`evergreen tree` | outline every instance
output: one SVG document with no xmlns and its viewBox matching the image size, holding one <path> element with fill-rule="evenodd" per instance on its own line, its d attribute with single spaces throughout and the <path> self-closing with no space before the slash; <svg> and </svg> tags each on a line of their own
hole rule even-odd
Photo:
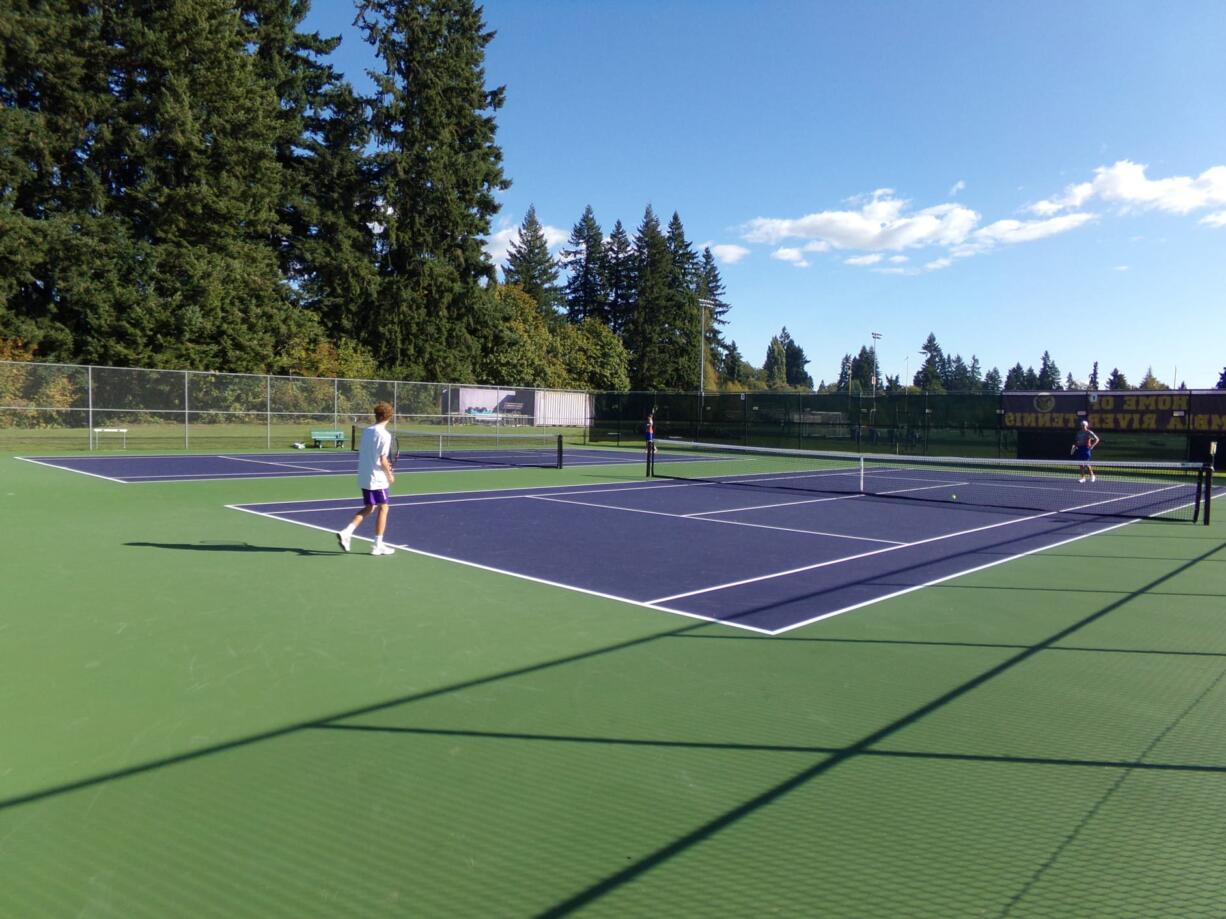
<svg viewBox="0 0 1226 919">
<path fill-rule="evenodd" d="M 504 88 L 486 90 L 483 65 L 486 47 L 493 38 L 472 0 L 359 0 L 358 22 L 384 66 L 381 73 L 372 73 L 376 86 L 371 119 L 376 147 L 372 176 L 376 195 L 384 207 L 378 241 L 379 288 L 370 323 L 379 330 L 375 353 L 387 371 L 408 379 L 471 380 L 483 324 L 490 315 L 480 308 L 479 285 L 494 278 L 482 241 L 498 208 L 494 193 L 509 186 L 502 172 L 500 148 L 495 144 L 495 113 L 504 103 Z"/>
<path fill-rule="evenodd" d="M 1087 390 L 1096 391 L 1099 389 L 1099 378 L 1098 363 L 1096 360 L 1093 365 L 1087 386 Z"/>
<path fill-rule="evenodd" d="M 1012 391 L 1023 390 L 1029 388 L 1027 385 L 1026 372 L 1019 361 L 1007 372 L 1003 386 L 1004 391 Z"/>
<path fill-rule="evenodd" d="M 381 209 L 372 194 L 369 164 L 365 152 L 370 136 L 368 105 L 346 84 L 330 87 L 322 103 L 327 110 L 311 118 L 297 167 L 304 177 L 290 221 L 291 228 L 288 276 L 297 283 L 302 302 L 318 314 L 331 339 L 350 339 L 373 348 L 381 336 L 377 323 L 378 277 L 376 266 L 376 230 L 382 219 Z"/>
<path fill-rule="evenodd" d="M 948 360 L 946 371 L 942 378 L 942 383 L 949 392 L 971 392 L 973 388 L 971 382 L 971 370 L 958 353 Z"/>
<path fill-rule="evenodd" d="M 700 302 L 705 310 L 705 345 L 707 357 L 717 366 L 723 366 L 725 362 L 725 354 L 728 346 L 723 339 L 722 328 L 728 321 L 726 317 L 731 307 L 723 300 L 725 290 L 721 275 L 714 257 L 709 248 L 704 248 L 698 272 L 697 292 Z"/>
<path fill-rule="evenodd" d="M 1119 371 L 1118 368 L 1113 368 L 1106 382 L 1106 387 L 1108 391 L 1124 391 L 1132 389 L 1124 374 Z"/>
<path fill-rule="evenodd" d="M 803 349 L 798 345 L 784 326 L 778 338 L 784 349 L 785 382 L 790 386 L 808 390 L 813 390 L 813 381 L 811 376 L 806 372 L 805 367 L 810 361 L 806 356 Z"/>
<path fill-rule="evenodd" d="M 779 336 L 773 336 L 769 344 L 764 363 L 764 368 L 767 384 L 771 389 L 787 387 L 787 363 L 785 347 Z"/>
<path fill-rule="evenodd" d="M 1147 370 L 1137 388 L 1141 390 L 1152 391 L 1169 390 L 1170 386 L 1158 380 L 1154 375 L 1151 366 Z"/>
<path fill-rule="evenodd" d="M 637 277 L 634 252 L 631 241 L 619 219 L 615 224 L 605 246 L 604 255 L 604 289 L 607 295 L 608 325 L 613 332 L 626 339 L 635 309 Z"/>
<path fill-rule="evenodd" d="M 738 384 L 745 382 L 744 366 L 745 362 L 735 342 L 730 340 L 724 354 L 721 372 L 723 378 L 727 383 Z"/>
<path fill-rule="evenodd" d="M 595 218 L 592 207 L 588 205 L 579 221 L 574 226 L 568 241 L 568 247 L 562 251 L 561 264 L 569 276 L 565 286 L 565 300 L 568 320 L 572 323 L 579 323 L 590 317 L 612 327 L 606 288 L 605 244 L 602 230 Z"/>
<path fill-rule="evenodd" d="M 1226 367 L 1224 367 L 1215 388 L 1220 389 L 1226 389 Z"/>
<path fill-rule="evenodd" d="M 1038 384 L 1038 375 L 1032 366 L 1026 368 L 1024 379 L 1025 384 L 1024 388 L 1028 390 L 1036 390 L 1040 388 Z"/>
<path fill-rule="evenodd" d="M 1001 393 L 1003 389 L 1007 387 L 1003 384 L 999 370 L 994 367 L 986 373 L 983 380 L 982 390 L 986 393 L 997 394 Z"/>
<path fill-rule="evenodd" d="M 834 386 L 837 392 L 846 392 L 850 391 L 852 379 L 853 359 L 849 353 L 844 355 L 840 363 L 840 368 L 839 375 Z"/>
<path fill-rule="evenodd" d="M 634 310 L 624 339 L 631 358 L 630 376 L 632 388 L 638 390 L 692 390 L 697 388 L 697 316 L 692 296 L 675 287 L 674 255 L 652 209 L 648 205 L 634 241 L 636 279 Z"/>
<path fill-rule="evenodd" d="M 934 392 L 944 391 L 944 386 L 942 382 L 942 370 L 948 375 L 948 364 L 943 352 L 934 336 L 931 332 L 921 350 L 926 354 L 924 362 L 916 374 L 913 381 L 914 385 L 923 390 Z"/>
<path fill-rule="evenodd" d="M 968 370 L 967 387 L 967 391 L 974 392 L 979 392 L 983 390 L 983 377 L 981 365 L 977 356 L 972 355 L 972 360 Z"/>
<path fill-rule="evenodd" d="M 1061 378 L 1058 368 L 1048 352 L 1044 351 L 1041 360 L 1041 364 L 1036 381 L 1036 388 L 1041 390 L 1054 391 L 1061 389 Z"/>
<path fill-rule="evenodd" d="M 849 388 L 853 389 L 858 387 L 861 392 L 872 392 L 874 388 L 873 378 L 879 378 L 879 368 L 876 362 L 875 351 L 863 345 L 857 355 L 851 359 L 848 371 Z"/>
<path fill-rule="evenodd" d="M 542 314 L 549 320 L 557 317 L 557 306 L 562 296 L 557 284 L 559 274 L 557 264 L 549 251 L 544 231 L 537 217 L 534 206 L 530 205 L 520 227 L 517 238 L 509 245 L 508 258 L 503 272 L 505 283 L 519 286 L 536 302 Z"/>
<path fill-rule="evenodd" d="M 1064 389 L 1069 390 L 1078 390 L 1082 388 L 1076 380 L 1075 381 L 1072 375 L 1070 371 L 1065 378 Z"/>
</svg>

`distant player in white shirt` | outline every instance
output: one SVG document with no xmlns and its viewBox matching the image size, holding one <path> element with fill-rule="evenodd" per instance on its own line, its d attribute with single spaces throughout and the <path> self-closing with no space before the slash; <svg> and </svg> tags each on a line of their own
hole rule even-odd
<svg viewBox="0 0 1226 919">
<path fill-rule="evenodd" d="M 349 551 L 354 530 L 378 507 L 375 524 L 375 542 L 371 555 L 392 555 L 394 550 L 383 543 L 388 513 L 388 489 L 396 481 L 388 457 L 393 437 L 386 427 L 393 414 L 393 407 L 384 401 L 374 407 L 375 424 L 364 429 L 360 440 L 358 460 L 358 485 L 363 495 L 363 507 L 352 519 L 347 527 L 337 533 L 339 544 L 345 552 Z"/>
</svg>

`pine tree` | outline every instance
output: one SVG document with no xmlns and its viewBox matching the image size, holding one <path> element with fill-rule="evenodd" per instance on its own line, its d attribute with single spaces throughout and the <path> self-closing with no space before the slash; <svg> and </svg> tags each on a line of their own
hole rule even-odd
<svg viewBox="0 0 1226 919">
<path fill-rule="evenodd" d="M 1087 390 L 1096 391 L 1099 389 L 1099 379 L 1098 362 L 1095 360 L 1087 385 Z"/>
<path fill-rule="evenodd" d="M 732 384 L 737 384 L 745 382 L 744 367 L 744 360 L 735 342 L 730 340 L 725 351 L 721 368 L 721 374 L 725 381 Z"/>
<path fill-rule="evenodd" d="M 837 392 L 849 392 L 853 378 L 853 358 L 849 353 L 844 355 L 840 363 L 840 368 L 839 375 L 834 386 Z"/>
<path fill-rule="evenodd" d="M 787 386 L 787 363 L 785 347 L 779 336 L 773 336 L 769 344 L 764 363 L 764 368 L 767 385 L 771 388 L 783 388 Z"/>
<path fill-rule="evenodd" d="M 784 326 L 778 338 L 784 350 L 785 381 L 788 385 L 806 390 L 813 390 L 813 379 L 805 370 L 805 366 L 810 362 L 800 345 L 798 345 Z"/>
<path fill-rule="evenodd" d="M 1154 375 L 1151 367 L 1149 367 L 1137 388 L 1141 390 L 1150 391 L 1167 390 L 1171 389 L 1168 385 L 1158 380 Z"/>
<path fill-rule="evenodd" d="M 1027 383 L 1026 372 L 1019 361 L 1007 372 L 1003 386 L 1004 391 L 1011 391 L 1024 390 L 1028 388 Z"/>
<path fill-rule="evenodd" d="M 606 243 L 604 254 L 604 288 L 607 294 L 608 323 L 611 330 L 625 340 L 633 317 L 636 297 L 637 274 L 633 246 L 620 220 L 617 220 Z"/>
<path fill-rule="evenodd" d="M 851 359 L 849 367 L 848 385 L 853 384 L 863 392 L 872 392 L 874 388 L 873 378 L 880 378 L 879 370 L 874 350 L 863 345 L 857 355 Z"/>
<path fill-rule="evenodd" d="M 592 207 L 588 205 L 579 221 L 573 227 L 568 243 L 561 256 L 561 265 L 569 273 L 565 287 L 565 299 L 568 321 L 578 324 L 588 318 L 595 319 L 612 328 L 606 284 L 605 244 L 602 229 L 596 220 Z"/>
<path fill-rule="evenodd" d="M 1061 378 L 1058 368 L 1048 352 L 1044 351 L 1042 356 L 1040 369 L 1037 375 L 1035 388 L 1048 391 L 1056 391 L 1061 389 Z"/>
<path fill-rule="evenodd" d="M 1106 387 L 1108 391 L 1126 391 L 1132 389 L 1124 374 L 1119 371 L 1118 368 L 1113 368 L 1106 382 Z"/>
<path fill-rule="evenodd" d="M 923 390 L 934 392 L 944 391 L 944 386 L 942 382 L 942 370 L 948 375 L 948 364 L 943 352 L 936 340 L 934 334 L 930 333 L 921 349 L 926 355 L 924 363 L 917 372 L 913 384 Z"/>
<path fill-rule="evenodd" d="M 704 248 L 698 270 L 698 278 L 696 291 L 705 314 L 705 345 L 707 357 L 717 366 L 723 366 L 725 362 L 725 355 L 728 346 L 723 339 L 722 329 L 728 322 L 726 317 L 731 307 L 723 300 L 725 289 L 717 264 L 710 248 Z"/>
<path fill-rule="evenodd" d="M 1005 387 L 1002 381 L 1000 371 L 994 367 L 986 373 L 984 377 L 982 389 L 985 393 L 1000 394 Z"/>
<path fill-rule="evenodd" d="M 967 384 L 968 382 L 967 390 L 971 392 L 981 392 L 983 389 L 983 378 L 981 366 L 978 357 L 972 354 L 972 360 L 968 370 Z"/>
<path fill-rule="evenodd" d="M 379 292 L 371 320 L 380 333 L 376 353 L 386 371 L 408 379 L 470 380 L 486 315 L 480 308 L 479 285 L 495 274 L 482 246 L 498 207 L 494 193 L 509 186 L 501 167 L 502 154 L 495 142 L 495 112 L 504 104 L 504 88 L 485 89 L 484 52 L 492 38 L 472 0 L 359 0 L 358 22 L 383 64 L 383 72 L 372 74 L 376 84 L 371 120 L 376 148 L 372 170 L 373 186 L 384 207 L 378 241 Z"/>
<path fill-rule="evenodd" d="M 1074 379 L 1070 371 L 1065 378 L 1064 389 L 1069 390 L 1077 390 L 1083 388 Z"/>
<path fill-rule="evenodd" d="M 506 283 L 518 286 L 536 302 L 542 314 L 551 320 L 557 317 L 557 308 L 562 296 L 557 284 L 559 272 L 557 264 L 550 253 L 543 228 L 537 217 L 534 206 L 530 205 L 520 227 L 517 238 L 511 243 L 503 274 Z"/>
<path fill-rule="evenodd" d="M 637 390 L 692 390 L 697 388 L 697 316 L 691 296 L 675 287 L 674 255 L 652 209 L 648 205 L 634 241 L 636 275 L 634 310 L 624 339 L 631 358 L 631 386 Z"/>
<path fill-rule="evenodd" d="M 1226 367 L 1224 367 L 1215 388 L 1220 389 L 1226 389 Z"/>
</svg>

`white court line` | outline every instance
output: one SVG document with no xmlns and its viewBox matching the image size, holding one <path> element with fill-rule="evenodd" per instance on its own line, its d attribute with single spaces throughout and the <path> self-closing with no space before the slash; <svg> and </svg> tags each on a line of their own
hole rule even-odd
<svg viewBox="0 0 1226 919">
<path fill-rule="evenodd" d="M 806 572 L 859 559 L 954 538 L 1005 526 L 1009 526 L 1096 506 L 1118 500 L 1114 498 L 1059 510 L 1045 512 L 977 527 L 835 559 L 783 571 L 752 577 L 684 593 L 657 598 L 647 602 L 662 603 L 778 578 Z M 1138 497 L 1167 490 L 1175 486 L 1170 486 L 1130 497 Z"/>
<path fill-rule="evenodd" d="M 406 545 L 388 542 L 392 547 L 416 555 L 436 559 L 544 585 L 652 610 L 670 613 L 692 619 L 724 625 L 764 635 L 772 634 L 770 630 L 743 624 L 728 622 L 714 617 L 663 607 L 646 602 L 528 575 L 512 571 L 414 548 Z M 272 514 L 257 511 L 238 505 L 224 505 L 228 509 L 241 511 L 257 516 L 306 527 L 335 535 L 336 530 Z M 355 538 L 370 542 L 368 538 L 359 536 Z"/>
<path fill-rule="evenodd" d="M 1037 553 L 1138 522 L 1143 518 L 1137 518 L 1110 525 L 1103 528 L 1031 549 L 1020 553 L 956 572 L 845 607 L 815 616 L 770 632 L 771 635 L 777 635 L 854 610 L 957 578 Z"/>
<path fill-rule="evenodd" d="M 630 513 L 636 513 L 682 520 L 692 520 L 702 523 L 709 523 L 795 533 L 805 535 L 816 535 L 843 539 L 881 543 L 897 546 L 904 545 L 896 541 L 828 532 L 717 519 L 699 518 L 693 515 L 684 515 L 643 509 L 622 507 L 591 502 L 584 502 L 549 496 L 534 495 L 529 497 L 542 501 Z M 863 497 L 857 494 L 849 497 Z"/>
<path fill-rule="evenodd" d="M 278 468 L 298 469 L 313 472 L 321 472 L 328 473 L 331 471 L 317 467 L 250 458 L 228 455 L 219 455 L 216 457 L 223 460 L 229 460 L 270 466 Z"/>
<path fill-rule="evenodd" d="M 110 477 L 95 473 L 89 472 L 71 467 L 43 461 L 26 457 L 17 456 L 13 458 L 34 464 L 62 471 L 66 471 L 97 478 L 107 481 L 122 484 L 131 484 L 123 479 Z"/>
</svg>

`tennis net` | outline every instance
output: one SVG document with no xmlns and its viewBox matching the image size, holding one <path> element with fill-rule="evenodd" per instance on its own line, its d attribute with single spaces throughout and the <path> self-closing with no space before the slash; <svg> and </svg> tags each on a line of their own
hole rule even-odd
<svg viewBox="0 0 1226 919">
<path fill-rule="evenodd" d="M 407 457 L 472 463 L 481 465 L 562 468 L 564 452 L 562 435 L 549 433 L 522 433 L 510 434 L 497 431 L 477 433 L 428 432 L 388 428 L 393 437 L 393 452 L 403 459 Z M 351 442 L 355 451 L 359 447 L 361 428 L 354 425 Z"/>
<path fill-rule="evenodd" d="M 658 440 L 654 457 L 649 454 L 649 476 L 744 488 L 761 488 L 833 495 L 862 496 L 962 504 L 1019 511 L 1135 518 L 1155 517 L 1196 522 L 1202 513 L 1207 524 L 1213 471 L 1199 464 L 1162 462 L 1092 462 L 1093 478 L 1085 476 L 1078 460 L 1036 460 L 930 457 L 819 452 Z"/>
</svg>

